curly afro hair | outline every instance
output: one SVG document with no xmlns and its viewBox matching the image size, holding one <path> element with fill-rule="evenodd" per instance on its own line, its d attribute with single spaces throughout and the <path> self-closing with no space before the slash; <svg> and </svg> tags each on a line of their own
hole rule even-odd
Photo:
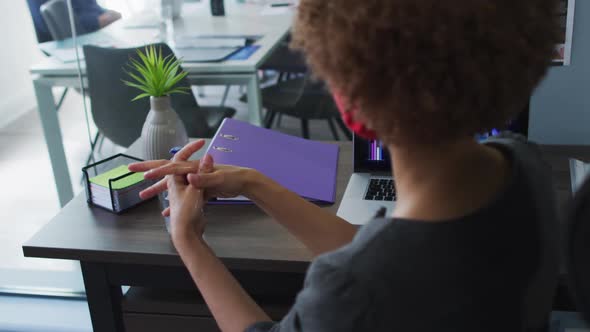
<svg viewBox="0 0 590 332">
<path fill-rule="evenodd" d="M 558 38 L 559 26 L 556 0 L 301 0 L 293 32 L 292 47 L 303 51 L 315 75 L 327 82 L 329 86 L 346 96 L 359 108 L 359 117 L 366 119 L 384 141 L 395 144 L 428 144 L 465 137 L 503 126 L 523 108 L 550 65 Z"/>
</svg>

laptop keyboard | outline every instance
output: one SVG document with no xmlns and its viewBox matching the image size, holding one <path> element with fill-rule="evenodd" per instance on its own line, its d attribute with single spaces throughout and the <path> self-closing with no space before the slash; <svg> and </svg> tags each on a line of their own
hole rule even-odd
<svg viewBox="0 0 590 332">
<path fill-rule="evenodd" d="M 386 201 L 396 201 L 396 194 L 395 185 L 393 179 L 371 179 L 366 193 L 364 198 L 365 200 Z"/>
</svg>

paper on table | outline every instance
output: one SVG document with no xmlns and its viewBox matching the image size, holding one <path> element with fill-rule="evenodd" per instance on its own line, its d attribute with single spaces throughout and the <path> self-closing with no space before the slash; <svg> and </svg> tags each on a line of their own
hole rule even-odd
<svg viewBox="0 0 590 332">
<path fill-rule="evenodd" d="M 68 38 L 68 39 L 57 41 L 46 42 L 39 45 L 40 49 L 65 63 L 76 61 L 76 52 L 74 47 L 72 38 Z M 78 39 L 79 48 L 78 48 L 80 59 L 83 60 L 84 56 L 82 49 L 82 45 L 94 45 L 102 47 L 124 47 L 128 45 L 126 43 L 114 38 L 110 35 L 98 32 L 90 33 L 91 34 L 80 35 Z"/>
<path fill-rule="evenodd" d="M 73 48 L 68 48 L 64 49 L 55 49 L 50 52 L 51 56 L 52 55 L 61 61 L 65 63 L 69 62 L 73 62 L 77 61 L 76 52 L 77 51 Z M 83 48 L 78 48 L 78 55 L 80 59 L 80 60 L 84 60 L 84 53 L 82 49 Z"/>
<path fill-rule="evenodd" d="M 160 20 L 157 14 L 153 12 L 146 12 L 140 13 L 131 17 L 127 19 L 123 19 L 124 28 L 129 29 L 156 29 L 160 27 Z"/>
<path fill-rule="evenodd" d="M 233 54 L 233 53 L 240 48 L 175 48 L 175 53 L 177 57 L 181 59 L 185 62 L 218 62 L 223 61 Z"/>
<path fill-rule="evenodd" d="M 130 173 L 127 165 L 121 165 L 97 176 L 90 178 L 90 182 L 103 187 L 109 188 L 109 180 L 122 176 L 126 174 Z M 112 185 L 115 190 L 126 188 L 136 184 L 144 180 L 143 172 L 137 172 L 139 173 L 134 173 L 126 177 L 119 180 L 115 181 Z"/>
<path fill-rule="evenodd" d="M 246 45 L 246 38 L 237 37 L 233 38 L 219 38 L 215 37 L 193 36 L 180 36 L 175 39 L 175 48 L 235 48 L 242 47 Z"/>
</svg>

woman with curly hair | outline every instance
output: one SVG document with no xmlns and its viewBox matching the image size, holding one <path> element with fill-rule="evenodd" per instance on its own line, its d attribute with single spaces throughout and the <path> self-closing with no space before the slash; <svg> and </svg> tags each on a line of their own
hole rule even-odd
<svg viewBox="0 0 590 332">
<path fill-rule="evenodd" d="M 478 143 L 473 136 L 504 124 L 521 110 L 546 72 L 552 57 L 558 29 L 555 0 L 301 0 L 293 32 L 293 47 L 302 50 L 315 74 L 328 84 L 347 123 L 358 135 L 382 140 L 390 152 L 395 175 L 398 199 L 392 215 L 372 221 L 359 229 L 295 195 L 255 170 L 215 164 L 208 155 L 201 161 L 185 161 L 204 144 L 203 140 L 189 145 L 171 161 L 150 161 L 130 166 L 133 171 L 148 171 L 147 178 L 167 177 L 141 194 L 147 198 L 167 188 L 170 194 L 171 235 L 174 244 L 222 331 L 521 331 L 543 327 L 547 319 L 557 273 L 556 221 L 550 177 L 536 153 L 522 140 L 507 138 Z M 298 238 L 316 255 L 307 273 L 305 285 L 289 313 L 279 322 L 271 322 L 257 304 L 248 296 L 201 238 L 205 219 L 200 211 L 207 197 L 245 195 Z"/>
</svg>

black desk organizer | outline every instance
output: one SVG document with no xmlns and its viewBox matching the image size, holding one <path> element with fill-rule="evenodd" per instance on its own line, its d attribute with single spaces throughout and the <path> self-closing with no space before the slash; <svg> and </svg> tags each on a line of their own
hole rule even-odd
<svg viewBox="0 0 590 332">
<path fill-rule="evenodd" d="M 116 209 L 113 197 L 113 184 L 122 179 L 123 179 L 135 173 L 133 172 L 129 172 L 121 176 L 109 180 L 109 190 L 112 210 L 93 203 L 90 182 L 90 178 L 108 171 L 122 165 L 127 165 L 134 162 L 140 162 L 144 160 L 135 157 L 120 153 L 108 158 L 85 167 L 81 170 L 84 173 L 85 189 L 88 205 L 98 207 L 114 213 L 119 214 L 140 204 L 142 201 L 122 209 Z M 156 182 L 153 180 L 142 180 L 148 182 L 148 186 Z"/>
</svg>

